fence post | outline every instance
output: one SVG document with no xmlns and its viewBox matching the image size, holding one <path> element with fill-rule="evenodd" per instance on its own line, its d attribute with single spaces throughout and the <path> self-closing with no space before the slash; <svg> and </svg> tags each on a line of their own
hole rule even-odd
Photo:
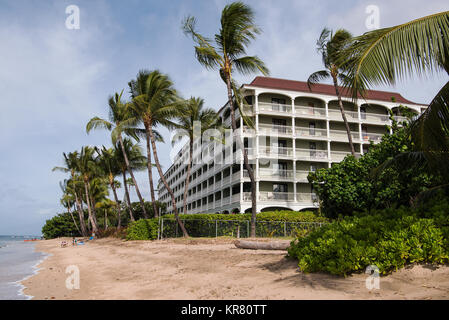
<svg viewBox="0 0 449 320">
<path fill-rule="evenodd" d="M 215 220 L 216 232 L 216 239 L 218 236 L 218 222 L 217 221 L 219 220 Z"/>
<path fill-rule="evenodd" d="M 175 237 L 177 238 L 178 236 L 178 221 L 175 221 L 176 225 Z"/>
<path fill-rule="evenodd" d="M 250 231 L 249 228 L 249 221 L 247 221 L 247 238 L 249 238 Z"/>
<path fill-rule="evenodd" d="M 163 234 L 164 220 L 165 219 L 161 218 L 162 221 L 161 226 L 161 231 L 160 240 L 164 239 L 163 238 Z"/>
<path fill-rule="evenodd" d="M 287 237 L 286 228 L 286 221 L 284 221 L 284 237 Z"/>
</svg>

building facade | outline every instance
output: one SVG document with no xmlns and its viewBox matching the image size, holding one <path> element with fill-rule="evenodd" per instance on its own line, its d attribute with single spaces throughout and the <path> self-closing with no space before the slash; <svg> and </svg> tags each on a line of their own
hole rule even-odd
<svg viewBox="0 0 449 320">
<path fill-rule="evenodd" d="M 241 90 L 245 98 L 243 112 L 252 124 L 250 128 L 236 110 L 237 132 L 226 134 L 226 144 L 219 140 L 203 136 L 203 142 L 195 141 L 193 155 L 194 163 L 192 167 L 187 200 L 188 208 L 187 213 L 232 213 L 247 212 L 251 210 L 251 187 L 250 180 L 243 164 L 242 153 L 234 139 L 239 135 L 243 140 L 256 180 L 257 212 L 280 209 L 298 210 L 317 208 L 319 200 L 307 178 L 310 171 L 331 167 L 333 163 L 341 161 L 345 156 L 351 153 L 347 134 L 333 85 L 315 84 L 310 91 L 306 82 L 264 77 L 257 77 L 249 84 L 243 85 Z M 400 105 L 404 106 L 417 115 L 425 110 L 425 105 L 412 102 L 404 98 L 398 93 L 371 90 L 366 93 L 365 99 L 360 99 L 356 105 L 347 97 L 343 97 L 346 116 L 350 126 L 353 143 L 356 150 L 356 156 L 362 155 L 368 151 L 370 144 L 379 142 L 384 134 L 391 132 L 390 109 L 397 122 L 408 121 L 406 117 L 402 116 Z M 187 143 L 177 154 L 172 165 L 164 174 L 175 195 L 179 213 L 182 210 L 189 152 Z M 171 197 L 160 180 L 158 184 L 158 197 L 160 202 L 166 203 L 168 212 L 172 213 Z M 224 126 L 231 127 L 230 107 L 226 105 L 218 111 Z"/>
</svg>

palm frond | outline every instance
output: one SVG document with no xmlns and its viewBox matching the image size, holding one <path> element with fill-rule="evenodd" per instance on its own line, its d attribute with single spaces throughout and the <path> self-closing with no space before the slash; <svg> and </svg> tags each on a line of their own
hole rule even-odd
<svg viewBox="0 0 449 320">
<path fill-rule="evenodd" d="M 269 75 L 269 71 L 265 64 L 261 59 L 256 56 L 246 56 L 244 57 L 238 58 L 234 60 L 233 59 L 233 63 L 237 71 L 238 71 L 244 75 L 248 75 L 260 71 L 263 75 L 267 76 Z"/>
<path fill-rule="evenodd" d="M 331 76 L 329 72 L 326 70 L 323 70 L 312 73 L 307 80 L 307 84 L 309 88 L 309 90 L 312 90 L 312 86 L 317 83 L 321 82 L 321 81 L 326 79 L 330 77 Z"/>
</svg>

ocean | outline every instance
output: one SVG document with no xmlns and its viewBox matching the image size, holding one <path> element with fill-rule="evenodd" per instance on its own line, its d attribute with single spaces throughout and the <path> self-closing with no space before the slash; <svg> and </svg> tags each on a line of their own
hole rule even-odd
<svg viewBox="0 0 449 320">
<path fill-rule="evenodd" d="M 33 298 L 23 294 L 23 286 L 19 284 L 20 281 L 36 273 L 38 269 L 37 266 L 47 255 L 44 253 L 35 251 L 35 242 L 24 242 L 25 239 L 35 238 L 36 237 L 24 236 L 0 236 L 0 300 L 27 300 Z"/>
</svg>

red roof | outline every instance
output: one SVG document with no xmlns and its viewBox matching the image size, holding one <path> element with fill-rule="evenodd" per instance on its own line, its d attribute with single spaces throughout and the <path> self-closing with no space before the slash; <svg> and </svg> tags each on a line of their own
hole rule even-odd
<svg viewBox="0 0 449 320">
<path fill-rule="evenodd" d="M 248 85 L 250 86 L 293 91 L 304 92 L 319 94 L 331 95 L 335 96 L 336 95 L 334 86 L 326 84 L 316 84 L 312 86 L 312 90 L 309 89 L 307 82 L 267 77 L 262 77 L 258 76 Z M 391 98 L 394 97 L 396 102 L 399 103 L 419 105 L 424 105 L 410 101 L 401 96 L 399 93 L 374 90 L 367 90 L 365 96 L 366 99 L 371 100 L 375 100 L 391 102 Z M 349 93 L 344 88 L 340 87 L 343 96 L 350 97 Z"/>
</svg>

